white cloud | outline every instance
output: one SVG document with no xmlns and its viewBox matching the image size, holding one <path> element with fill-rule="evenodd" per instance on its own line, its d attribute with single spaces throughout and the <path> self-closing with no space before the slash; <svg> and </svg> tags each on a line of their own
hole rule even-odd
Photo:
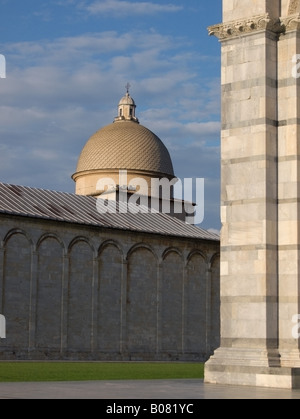
<svg viewBox="0 0 300 419">
<path fill-rule="evenodd" d="M 187 123 L 186 125 L 186 129 L 190 134 L 199 135 L 199 133 L 201 133 L 205 135 L 215 134 L 220 132 L 221 126 L 220 122 L 214 122 L 210 121 L 210 122 L 201 123 L 195 122 Z"/>
<path fill-rule="evenodd" d="M 208 232 L 210 232 L 214 234 L 216 234 L 220 236 L 221 232 L 222 231 L 215 229 L 212 228 L 208 229 Z"/>
<path fill-rule="evenodd" d="M 92 4 L 84 6 L 87 11 L 92 14 L 109 14 L 111 18 L 113 16 L 122 17 L 136 15 L 145 15 L 161 13 L 165 12 L 169 13 L 178 12 L 183 9 L 183 7 L 170 4 L 165 4 L 163 5 L 150 2 L 136 2 L 121 0 L 102 0 L 98 1 L 94 1 Z"/>
<path fill-rule="evenodd" d="M 219 135 L 219 123 L 217 122 L 219 81 L 210 84 L 201 79 L 193 67 L 193 54 L 184 54 L 181 49 L 185 41 L 181 37 L 173 38 L 152 31 L 139 33 L 135 31 L 121 34 L 112 31 L 47 41 L 7 44 L 3 45 L 8 64 L 7 79 L 0 80 L 1 102 L 0 107 L 0 179 L 5 182 L 68 191 L 74 191 L 74 184 L 70 177 L 75 171 L 78 157 L 84 144 L 95 131 L 112 122 L 117 113 L 118 101 L 125 91 L 125 85 L 128 80 L 132 86 L 131 92 L 137 104 L 137 115 L 141 123 L 156 133 L 169 148 L 176 170 L 181 177 L 205 175 L 211 180 L 209 193 L 216 201 L 218 192 L 218 175 L 211 169 L 219 163 L 218 147 L 211 147 L 210 140 L 218 141 Z M 178 60 L 179 55 L 186 59 Z"/>
</svg>

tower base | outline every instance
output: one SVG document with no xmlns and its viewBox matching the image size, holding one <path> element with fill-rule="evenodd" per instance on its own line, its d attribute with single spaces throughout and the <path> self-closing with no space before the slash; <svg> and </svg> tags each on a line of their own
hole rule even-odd
<svg viewBox="0 0 300 419">
<path fill-rule="evenodd" d="M 218 349 L 212 358 L 205 364 L 205 378 L 204 382 L 208 384 L 237 385 L 272 388 L 293 389 L 300 389 L 300 368 L 281 367 L 279 355 L 276 357 L 276 351 L 261 351 L 226 349 Z"/>
</svg>

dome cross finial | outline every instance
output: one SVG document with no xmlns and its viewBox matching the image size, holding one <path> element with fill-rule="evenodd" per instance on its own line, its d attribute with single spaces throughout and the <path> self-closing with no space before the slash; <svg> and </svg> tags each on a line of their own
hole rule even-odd
<svg viewBox="0 0 300 419">
<path fill-rule="evenodd" d="M 131 87 L 130 83 L 128 82 L 125 87 L 128 94 L 129 94 L 129 91 Z"/>
<path fill-rule="evenodd" d="M 135 115 L 136 104 L 135 103 L 134 99 L 130 96 L 129 91 L 129 90 L 131 86 L 128 82 L 125 87 L 127 91 L 126 95 L 120 100 L 118 107 L 118 115 L 115 119 L 114 121 L 116 122 L 121 121 L 130 121 L 139 123 L 138 119 Z"/>
</svg>

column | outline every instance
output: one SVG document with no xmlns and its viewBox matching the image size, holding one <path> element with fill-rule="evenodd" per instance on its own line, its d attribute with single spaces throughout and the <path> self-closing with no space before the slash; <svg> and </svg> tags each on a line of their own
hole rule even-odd
<svg viewBox="0 0 300 419">
<path fill-rule="evenodd" d="M 299 14 L 282 18 L 285 29 L 285 33 L 280 38 L 278 45 L 278 118 L 279 122 L 278 133 L 278 196 L 279 218 L 278 222 L 279 244 L 279 336 L 280 342 L 281 366 L 300 367 L 299 339 L 297 337 L 299 333 L 300 313 L 299 289 L 300 283 L 300 245 L 300 221 L 299 217 L 300 213 L 300 119 L 299 115 L 300 107 L 300 75 L 299 71 L 300 51 L 300 23 Z"/>
<path fill-rule="evenodd" d="M 221 214 L 222 222 L 221 249 L 221 346 L 205 366 L 205 381 L 209 383 L 231 384 L 289 388 L 300 385 L 299 371 L 281 367 L 279 348 L 279 293 L 280 289 L 278 249 L 279 230 L 278 181 L 279 175 L 278 150 L 278 40 L 284 28 L 280 21 L 281 5 L 280 0 L 240 1 L 223 0 L 224 23 L 210 28 L 210 33 L 218 36 L 222 43 L 222 104 L 221 169 L 222 181 Z"/>
</svg>

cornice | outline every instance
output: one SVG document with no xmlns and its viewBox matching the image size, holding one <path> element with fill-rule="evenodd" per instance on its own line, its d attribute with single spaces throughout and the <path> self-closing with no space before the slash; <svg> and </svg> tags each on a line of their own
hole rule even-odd
<svg viewBox="0 0 300 419">
<path fill-rule="evenodd" d="M 300 15 L 298 12 L 297 14 L 291 15 L 287 17 L 283 18 L 281 18 L 281 21 L 285 32 L 291 31 L 300 30 Z"/>
<path fill-rule="evenodd" d="M 299 5 L 299 0 L 290 0 L 289 8 L 288 11 L 288 15 L 290 15 L 295 14 L 298 9 Z"/>
<path fill-rule="evenodd" d="M 220 24 L 215 25 L 208 28 L 209 35 L 215 36 L 221 40 L 226 40 L 231 38 L 238 37 L 248 34 L 259 32 L 264 30 L 277 34 L 284 32 L 284 28 L 280 19 L 271 19 L 268 14 L 265 14 L 242 20 L 237 20 Z"/>
</svg>

